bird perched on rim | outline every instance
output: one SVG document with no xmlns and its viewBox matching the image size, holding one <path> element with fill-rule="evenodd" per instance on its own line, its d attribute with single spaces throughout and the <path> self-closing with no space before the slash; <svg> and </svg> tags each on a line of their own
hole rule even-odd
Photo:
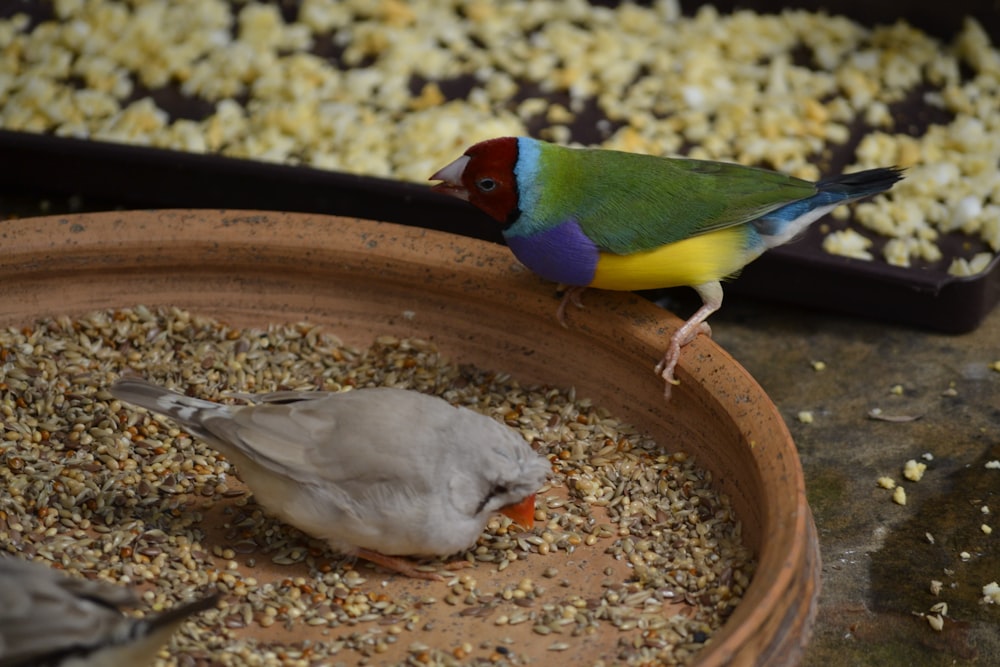
<svg viewBox="0 0 1000 667">
<path fill-rule="evenodd" d="M 263 509 L 304 532 L 328 542 L 336 551 L 363 558 L 410 577 L 441 580 L 440 575 L 420 570 L 404 556 L 448 556 L 476 543 L 490 516 L 499 511 L 527 529 L 533 526 L 535 495 L 551 468 L 549 461 L 535 452 L 518 432 L 482 414 L 415 391 L 384 387 L 337 392 L 279 392 L 252 396 L 257 405 L 233 406 L 187 397 L 137 378 L 125 377 L 111 387 L 112 396 L 169 417 L 228 457 Z"/>
<path fill-rule="evenodd" d="M 120 608 L 135 605 L 139 600 L 130 589 L 101 581 L 77 578 L 41 564 L 12 556 L 0 556 L 0 665 L 8 667 L 111 667 L 148 665 L 153 662 L 160 649 L 188 617 L 216 605 L 219 596 L 215 594 L 182 604 L 159 614 L 136 618 L 124 615 Z"/>
<path fill-rule="evenodd" d="M 686 285 L 694 288 L 704 303 L 673 335 L 666 353 L 655 369 L 666 381 L 665 392 L 668 399 L 681 349 L 700 333 L 711 334 L 706 319 L 721 306 L 723 295 L 720 280 L 735 274 L 767 249 L 787 243 L 813 222 L 837 206 L 888 190 L 903 174 L 893 166 L 827 178 L 815 183 L 772 171 L 721 162 L 659 157 L 608 150 L 564 147 L 525 137 L 503 137 L 477 143 L 431 177 L 436 191 L 466 200 L 501 223 L 507 244 L 520 261 L 538 275 L 569 287 L 556 313 L 563 325 L 567 302 L 580 306 L 579 295 L 587 287 L 615 290 L 642 290 Z"/>
</svg>

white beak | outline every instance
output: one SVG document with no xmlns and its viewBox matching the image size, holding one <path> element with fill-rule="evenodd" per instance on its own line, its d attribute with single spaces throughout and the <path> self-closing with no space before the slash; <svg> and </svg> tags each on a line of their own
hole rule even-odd
<svg viewBox="0 0 1000 667">
<path fill-rule="evenodd" d="M 463 155 L 451 163 L 439 170 L 431 176 L 429 180 L 443 181 L 431 187 L 434 191 L 456 197 L 468 201 L 468 192 L 462 184 L 462 177 L 465 169 L 470 159 L 468 156 Z"/>
</svg>

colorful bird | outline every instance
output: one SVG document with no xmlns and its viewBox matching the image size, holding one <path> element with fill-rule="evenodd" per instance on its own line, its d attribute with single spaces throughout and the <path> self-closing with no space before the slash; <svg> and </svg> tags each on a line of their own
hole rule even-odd
<svg viewBox="0 0 1000 667">
<path fill-rule="evenodd" d="M 134 377 L 123 377 L 111 387 L 112 396 L 171 418 L 227 457 L 262 508 L 302 531 L 327 542 L 338 552 L 360 557 L 407 576 L 437 580 L 440 575 L 418 569 L 403 556 L 448 556 L 474 545 L 492 514 L 500 512 L 527 529 L 533 526 L 536 493 L 551 468 L 549 461 L 534 451 L 520 433 L 483 414 L 416 391 L 385 387 L 336 392 L 281 392 L 251 396 L 257 405 L 231 406 L 188 397 Z"/>
<path fill-rule="evenodd" d="M 580 306 L 579 296 L 586 287 L 614 290 L 643 290 L 686 285 L 694 288 L 704 303 L 672 336 L 669 347 L 656 369 L 665 381 L 665 394 L 669 398 L 680 350 L 700 333 L 711 334 L 706 319 L 721 306 L 723 295 L 720 280 L 733 275 L 768 249 L 785 243 L 836 206 L 882 192 L 902 178 L 902 170 L 894 167 L 873 169 L 824 179 L 815 183 L 772 171 L 721 162 L 659 157 L 608 150 L 564 147 L 524 137 L 503 137 L 480 142 L 431 177 L 435 191 L 464 199 L 499 221 L 507 244 L 520 262 L 539 275 L 568 287 L 556 315 L 564 325 L 567 302 Z"/>
<path fill-rule="evenodd" d="M 219 594 L 211 594 L 160 613 L 138 618 L 124 615 L 120 608 L 137 605 L 139 598 L 129 589 L 102 581 L 78 578 L 42 564 L 7 555 L 0 555 L 0 665 L 7 667 L 110 667 L 151 665 L 160 649 L 190 615 L 214 606 L 218 602 Z"/>
</svg>

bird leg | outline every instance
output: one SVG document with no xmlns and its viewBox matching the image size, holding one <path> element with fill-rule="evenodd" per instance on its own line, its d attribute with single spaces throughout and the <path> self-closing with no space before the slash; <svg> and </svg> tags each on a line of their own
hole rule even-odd
<svg viewBox="0 0 1000 667">
<path fill-rule="evenodd" d="M 417 569 L 416 565 L 412 559 L 384 554 L 364 548 L 359 548 L 356 553 L 357 556 L 391 571 L 411 578 L 435 581 L 444 581 L 445 578 L 436 572 Z M 474 565 L 463 559 L 442 565 L 444 569 L 451 571 L 473 566 Z"/>
<path fill-rule="evenodd" d="M 702 333 L 711 337 L 711 328 L 705 320 L 721 307 L 723 292 L 720 282 L 712 282 L 693 287 L 703 300 L 703 305 L 680 327 L 672 335 L 668 348 L 662 360 L 656 365 L 655 372 L 661 375 L 665 382 L 664 397 L 669 400 L 671 393 L 671 387 L 681 383 L 674 376 L 674 370 L 680 358 L 681 348 L 694 340 L 698 334 Z"/>
<path fill-rule="evenodd" d="M 556 316 L 558 321 L 564 328 L 568 328 L 565 317 L 565 310 L 568 303 L 571 302 L 578 308 L 582 309 L 583 305 L 580 297 L 586 288 L 578 286 L 564 286 L 565 290 L 560 304 L 557 309 Z"/>
</svg>

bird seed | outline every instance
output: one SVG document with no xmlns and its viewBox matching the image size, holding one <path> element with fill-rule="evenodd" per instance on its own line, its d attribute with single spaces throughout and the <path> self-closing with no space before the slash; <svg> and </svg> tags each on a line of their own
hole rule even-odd
<svg viewBox="0 0 1000 667">
<path fill-rule="evenodd" d="M 461 649 L 467 660 L 523 665 L 516 648 L 534 635 L 559 634 L 560 641 L 546 646 L 571 656 L 575 637 L 608 636 L 607 659 L 618 664 L 688 664 L 732 613 L 749 586 L 755 566 L 729 499 L 712 489 L 712 476 L 682 452 L 671 452 L 570 389 L 520 385 L 514 376 L 450 363 L 427 341 L 381 337 L 365 350 L 346 347 L 333 335 L 308 322 L 244 330 L 180 310 L 137 307 L 71 317 L 59 316 L 0 331 L 0 411 L 4 416 L 0 452 L 0 542 L 5 550 L 89 578 L 136 586 L 149 612 L 169 608 L 203 588 L 222 593 L 219 607 L 190 620 L 162 652 L 156 667 L 325 664 L 328 658 L 361 664 L 457 664 L 454 644 L 439 638 L 503 627 L 505 638 Z M 539 520 L 532 532 L 519 531 L 506 517 L 494 516 L 474 548 L 449 560 L 464 560 L 472 567 L 447 583 L 413 582 L 345 557 L 262 512 L 225 458 L 164 419 L 120 404 L 106 390 L 127 369 L 181 391 L 212 400 L 231 401 L 237 394 L 283 390 L 343 390 L 384 384 L 415 389 L 482 412 L 519 429 L 552 464 L 552 478 L 538 494 Z M 433 558 L 424 564 L 439 570 L 445 561 Z M 580 562 L 594 569 L 579 576 Z"/>
</svg>

